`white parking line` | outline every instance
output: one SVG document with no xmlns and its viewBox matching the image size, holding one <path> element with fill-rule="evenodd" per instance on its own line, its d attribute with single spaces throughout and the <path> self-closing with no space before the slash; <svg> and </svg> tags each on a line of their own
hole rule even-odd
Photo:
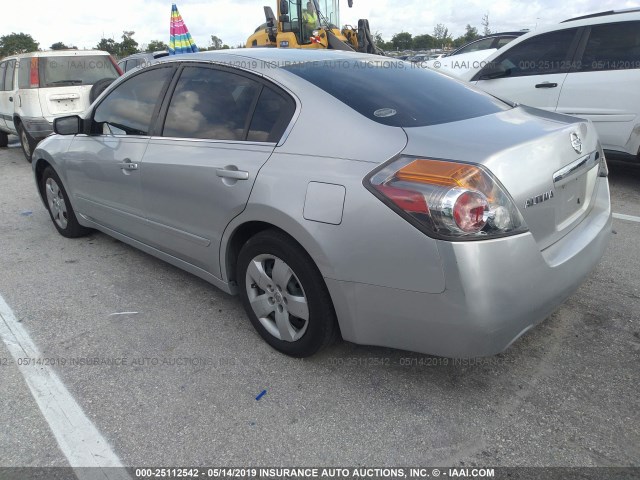
<svg viewBox="0 0 640 480">
<path fill-rule="evenodd" d="M 613 218 L 629 221 L 636 222 L 640 223 L 640 217 L 632 216 L 623 214 L 613 213 Z"/>
<path fill-rule="evenodd" d="M 38 359 L 43 357 L 22 325 L 18 322 L 10 308 L 0 295 L 0 336 L 14 359 L 18 368 L 55 437 L 60 448 L 79 479 L 92 478 L 117 479 L 122 480 L 130 478 L 124 470 L 112 469 L 107 467 L 122 467 L 120 460 L 100 433 L 78 404 L 52 369 L 48 366 L 19 365 L 18 359 Z M 94 467 L 101 468 L 100 475 L 94 470 L 84 470 L 80 467 Z"/>
</svg>

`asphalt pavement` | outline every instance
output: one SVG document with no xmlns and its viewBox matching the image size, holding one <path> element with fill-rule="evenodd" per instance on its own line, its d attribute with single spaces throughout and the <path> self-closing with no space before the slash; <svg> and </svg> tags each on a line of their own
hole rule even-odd
<svg viewBox="0 0 640 480">
<path fill-rule="evenodd" d="M 238 299 L 225 294 L 200 279 L 98 232 L 74 241 L 59 236 L 36 192 L 30 166 L 15 143 L 0 153 L 0 294 L 66 389 L 124 465 L 313 466 L 407 465 L 490 466 L 640 466 L 640 253 L 640 223 L 616 218 L 611 243 L 603 260 L 581 288 L 557 312 L 500 356 L 459 362 L 407 352 L 340 342 L 311 359 L 295 360 L 274 351 L 253 330 Z M 25 381 L 21 367 L 0 342 L 0 466 L 66 466 L 70 462 Z M 640 217 L 640 166 L 612 164 L 610 177 L 614 212 Z"/>
</svg>

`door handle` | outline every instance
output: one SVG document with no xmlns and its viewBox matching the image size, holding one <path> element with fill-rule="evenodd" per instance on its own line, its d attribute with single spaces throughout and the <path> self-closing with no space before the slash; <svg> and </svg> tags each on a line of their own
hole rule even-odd
<svg viewBox="0 0 640 480">
<path fill-rule="evenodd" d="M 535 85 L 535 88 L 555 88 L 559 85 L 557 83 L 545 82 Z"/>
<path fill-rule="evenodd" d="M 125 161 L 117 165 L 123 170 L 127 170 L 129 171 L 138 169 L 138 164 L 136 163 L 132 163 L 130 159 L 125 159 Z"/>
<path fill-rule="evenodd" d="M 218 177 L 234 179 L 235 180 L 248 180 L 249 176 L 249 172 L 245 171 L 227 169 L 225 168 L 219 168 L 215 171 Z"/>
<path fill-rule="evenodd" d="M 13 97 L 9 97 L 9 101 L 12 102 L 13 102 Z"/>
</svg>

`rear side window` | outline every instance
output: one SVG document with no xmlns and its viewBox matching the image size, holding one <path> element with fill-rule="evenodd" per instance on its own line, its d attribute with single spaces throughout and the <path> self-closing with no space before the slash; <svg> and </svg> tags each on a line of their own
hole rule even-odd
<svg viewBox="0 0 640 480">
<path fill-rule="evenodd" d="M 181 75 L 171 99 L 167 113 L 162 136 L 168 137 L 193 138 L 219 140 L 245 140 L 248 120 L 258 94 L 261 88 L 261 84 L 246 77 L 226 71 L 203 67 L 186 67 Z"/>
<path fill-rule="evenodd" d="M 31 58 L 27 57 L 18 59 L 18 88 L 23 89 L 27 89 L 31 88 L 30 78 L 31 74 Z"/>
<path fill-rule="evenodd" d="M 0 65 L 0 91 L 1 91 L 5 90 L 4 86 L 5 82 L 5 77 L 8 65 L 8 62 L 1 62 Z"/>
<path fill-rule="evenodd" d="M 463 54 L 483 50 L 491 48 L 495 38 L 488 38 L 486 39 L 480 40 L 473 43 L 459 50 L 456 54 Z"/>
<path fill-rule="evenodd" d="M 14 74 L 15 70 L 16 60 L 11 60 L 6 63 L 6 70 L 5 74 L 3 90 L 9 91 L 13 90 L 14 86 Z"/>
<path fill-rule="evenodd" d="M 580 64 L 580 71 L 596 71 L 613 70 L 640 69 L 640 22 L 624 22 L 612 24 L 593 26 Z"/>
<path fill-rule="evenodd" d="M 532 37 L 512 47 L 492 63 L 500 65 L 508 72 L 507 76 L 514 77 L 551 74 L 565 72 L 570 69 L 570 61 L 569 56 L 577 30 L 576 28 L 556 31 Z"/>
<path fill-rule="evenodd" d="M 166 84 L 172 76 L 173 68 L 158 68 L 152 70 L 148 70 L 134 76 L 119 85 L 107 95 L 95 110 L 92 129 L 95 134 L 148 135 L 154 111 Z"/>
<path fill-rule="evenodd" d="M 343 60 L 339 61 L 312 62 L 290 65 L 283 68 L 315 85 L 366 117 L 381 124 L 398 127 L 418 127 L 453 122 L 491 114 L 512 108 L 505 103 L 467 85 L 426 69 L 416 67 L 394 60 L 375 60 L 365 61 Z"/>
<path fill-rule="evenodd" d="M 40 57 L 38 61 L 39 69 L 40 87 L 50 87 L 74 85 L 92 85 L 102 79 L 116 79 L 119 75 L 115 67 L 108 56 L 102 55 L 93 55 L 91 56 L 68 56 Z"/>
<path fill-rule="evenodd" d="M 295 104 L 292 99 L 284 96 L 265 86 L 262 91 L 254 112 L 250 126 L 247 139 L 249 141 L 264 142 L 278 142 L 289 124 L 295 110 Z"/>
</svg>

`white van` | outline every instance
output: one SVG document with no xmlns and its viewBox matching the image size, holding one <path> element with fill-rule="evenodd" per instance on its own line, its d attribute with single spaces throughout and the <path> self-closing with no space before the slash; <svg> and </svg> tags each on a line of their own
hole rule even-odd
<svg viewBox="0 0 640 480">
<path fill-rule="evenodd" d="M 607 157 L 638 162 L 640 158 L 640 9 L 604 12 L 568 20 L 558 25 L 529 33 L 513 41 L 487 59 L 484 68 L 469 71 L 460 77 L 498 97 L 522 104 L 589 119 L 594 122 Z"/>
<path fill-rule="evenodd" d="M 15 134 L 19 136 L 25 157 L 30 161 L 32 152 L 39 141 L 51 133 L 53 118 L 81 112 L 87 109 L 92 101 L 115 79 L 123 73 L 108 52 L 96 51 L 62 50 L 55 51 L 35 52 L 7 57 L 0 61 L 0 147 L 6 147 L 8 143 L 8 134 Z"/>
</svg>

